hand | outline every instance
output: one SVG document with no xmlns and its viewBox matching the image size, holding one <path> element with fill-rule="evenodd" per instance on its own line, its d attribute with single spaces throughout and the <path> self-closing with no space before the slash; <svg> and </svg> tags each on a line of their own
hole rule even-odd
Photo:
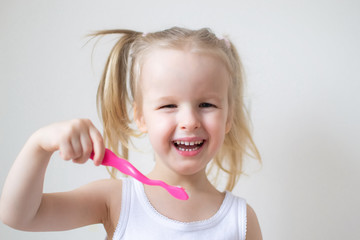
<svg viewBox="0 0 360 240">
<path fill-rule="evenodd" d="M 68 121 L 55 123 L 40 129 L 34 134 L 37 140 L 38 146 L 45 151 L 51 154 L 59 149 L 60 155 L 64 160 L 72 160 L 76 163 L 85 163 L 89 158 L 91 153 L 94 152 L 94 163 L 96 166 L 100 165 L 104 156 L 105 148 L 103 138 L 91 121 L 87 119 L 76 119 Z"/>
</svg>

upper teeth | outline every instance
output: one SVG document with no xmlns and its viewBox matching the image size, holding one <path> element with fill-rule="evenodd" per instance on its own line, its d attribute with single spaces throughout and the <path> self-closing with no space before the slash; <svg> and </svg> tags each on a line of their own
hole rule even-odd
<svg viewBox="0 0 360 240">
<path fill-rule="evenodd" d="M 177 140 L 173 142 L 177 143 L 175 144 L 181 145 L 179 144 L 185 145 L 189 145 L 191 146 L 196 144 L 197 145 L 202 143 L 203 141 L 204 140 L 198 141 L 179 141 Z"/>
</svg>

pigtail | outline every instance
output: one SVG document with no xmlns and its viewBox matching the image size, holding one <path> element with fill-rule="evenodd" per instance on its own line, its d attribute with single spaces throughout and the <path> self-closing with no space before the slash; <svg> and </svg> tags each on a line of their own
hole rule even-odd
<svg viewBox="0 0 360 240">
<path fill-rule="evenodd" d="M 110 53 L 105 66 L 97 92 L 97 103 L 98 111 L 102 121 L 104 129 L 103 131 L 105 145 L 109 148 L 116 154 L 128 160 L 128 152 L 130 137 L 132 136 L 136 136 L 135 130 L 130 127 L 132 122 L 129 115 L 129 110 L 132 105 L 132 96 L 129 96 L 127 79 L 129 75 L 130 54 L 132 45 L 135 40 L 141 33 L 129 30 L 104 30 L 90 35 L 94 37 L 112 34 L 122 34 L 121 38 L 115 44 Z M 110 173 L 115 179 L 116 169 L 112 169 Z M 121 144 L 121 152 L 119 152 L 119 144 Z"/>
</svg>

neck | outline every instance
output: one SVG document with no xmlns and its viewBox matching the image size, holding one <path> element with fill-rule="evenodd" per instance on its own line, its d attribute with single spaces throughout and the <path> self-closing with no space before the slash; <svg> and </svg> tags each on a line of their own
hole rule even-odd
<svg viewBox="0 0 360 240">
<path fill-rule="evenodd" d="M 162 171 L 160 166 L 155 166 L 154 169 L 146 176 L 152 179 L 156 179 L 161 180 L 165 182 L 170 185 L 183 187 L 187 192 L 195 193 L 206 192 L 210 193 L 211 192 L 218 192 L 214 186 L 209 181 L 206 174 L 205 169 L 201 171 L 191 175 L 183 175 L 170 171 Z"/>
</svg>

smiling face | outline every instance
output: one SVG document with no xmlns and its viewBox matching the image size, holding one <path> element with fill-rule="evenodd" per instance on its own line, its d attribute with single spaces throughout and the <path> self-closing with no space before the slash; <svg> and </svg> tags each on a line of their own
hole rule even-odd
<svg viewBox="0 0 360 240">
<path fill-rule="evenodd" d="M 229 75 L 224 64 L 220 59 L 210 55 L 179 50 L 161 49 L 155 49 L 145 58 L 142 68 L 140 82 L 141 100 L 141 112 L 137 112 L 136 121 L 140 131 L 147 132 L 156 155 L 156 169 L 163 172 L 168 170 L 179 175 L 192 175 L 200 172 L 204 174 L 206 166 L 219 150 L 230 127 L 228 96 L 229 80 Z"/>
</svg>

